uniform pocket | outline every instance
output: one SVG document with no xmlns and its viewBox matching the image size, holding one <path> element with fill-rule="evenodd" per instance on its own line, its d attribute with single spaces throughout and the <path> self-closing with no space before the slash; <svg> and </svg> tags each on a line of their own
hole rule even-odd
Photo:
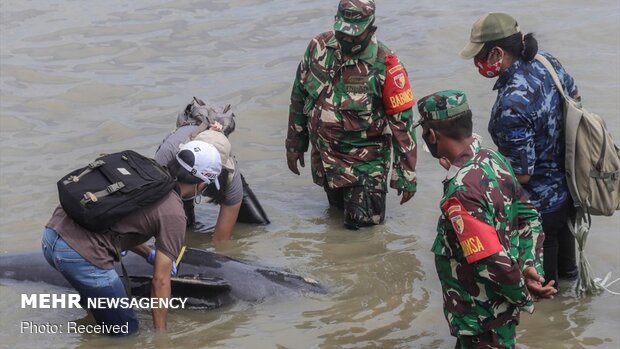
<svg viewBox="0 0 620 349">
<path fill-rule="evenodd" d="M 372 104 L 370 96 L 365 93 L 348 93 L 343 96 L 340 104 L 339 111 L 342 117 L 343 128 L 347 131 L 362 131 L 368 129 L 373 122 Z"/>
</svg>

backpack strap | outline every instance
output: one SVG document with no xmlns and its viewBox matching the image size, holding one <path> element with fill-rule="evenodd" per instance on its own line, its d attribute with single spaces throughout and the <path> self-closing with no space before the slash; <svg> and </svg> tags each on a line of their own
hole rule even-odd
<svg viewBox="0 0 620 349">
<path fill-rule="evenodd" d="M 565 100 L 571 100 L 572 102 L 572 98 L 570 98 L 565 94 L 563 86 L 555 69 L 549 60 L 545 57 L 539 54 L 535 54 L 535 59 L 542 63 L 543 65 L 548 71 L 553 79 L 556 86 L 559 92 Z"/>
<path fill-rule="evenodd" d="M 85 205 L 90 202 L 97 202 L 101 198 L 105 197 L 114 193 L 125 187 L 125 184 L 121 181 L 112 184 L 106 187 L 106 189 L 94 193 L 90 192 L 85 192 L 84 197 L 80 200 L 80 204 Z"/>
<path fill-rule="evenodd" d="M 72 176 L 67 179 L 62 183 L 66 185 L 70 183 L 77 182 L 81 179 L 80 178 L 87 174 L 91 172 L 95 169 L 105 164 L 106 163 L 102 160 L 96 160 L 96 161 L 89 163 L 87 167 L 80 174 L 76 176 Z"/>
</svg>

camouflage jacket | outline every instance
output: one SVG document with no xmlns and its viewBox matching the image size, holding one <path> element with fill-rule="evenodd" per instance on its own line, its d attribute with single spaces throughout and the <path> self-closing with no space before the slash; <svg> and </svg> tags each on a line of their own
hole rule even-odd
<svg viewBox="0 0 620 349">
<path fill-rule="evenodd" d="M 416 175 L 415 170 L 417 155 L 415 132 L 412 126 L 413 113 L 411 107 L 414 102 L 406 72 L 394 54 L 373 36 L 370 45 L 356 57 L 345 61 L 333 32 L 325 32 L 311 41 L 298 68 L 292 91 L 286 145 L 287 151 L 306 152 L 310 141 L 312 145 L 311 162 L 313 179 L 316 184 L 323 185 L 325 181 L 332 188 L 359 185 L 365 176 L 377 179 L 383 191 L 387 190 L 386 183 L 390 162 L 391 148 L 393 143 L 394 157 L 390 187 L 412 192 L 416 191 Z M 402 92 L 389 95 L 385 93 L 387 84 Z M 385 111 L 394 111 L 393 115 Z"/>
<path fill-rule="evenodd" d="M 564 154 L 564 127 L 561 95 L 557 91 L 551 76 L 542 64 L 536 60 L 528 62 L 518 58 L 498 79 L 494 87 L 498 94 L 497 99 L 493 107 L 488 129 L 499 151 L 508 158 L 516 174 L 526 174 L 531 176 L 529 182 L 523 186 L 528 193 L 533 205 L 541 212 L 550 212 L 556 210 L 570 197 L 565 177 Z M 576 84 L 556 59 L 547 53 L 540 51 L 539 53 L 548 59 L 555 68 L 568 95 L 574 96 L 578 94 Z"/>
<path fill-rule="evenodd" d="M 538 212 L 533 207 L 520 187 L 508 162 L 497 152 L 481 148 L 480 143 L 475 139 L 470 147 L 455 160 L 444 183 L 444 196 L 442 200 L 442 214 L 438 220 L 437 234 L 432 250 L 435 254 L 436 267 L 442 287 L 444 302 L 444 312 L 453 335 L 475 335 L 496 327 L 510 320 L 518 320 L 520 308 L 533 313 L 533 303 L 521 273 L 528 266 L 534 266 L 539 274 L 543 276 L 542 259 L 542 242 L 544 238 Z M 446 209 L 444 203 L 457 198 L 463 209 L 475 223 L 488 228 L 486 238 L 494 238 L 498 248 L 493 254 L 470 263 L 465 257 L 475 252 L 482 252 L 489 246 L 482 244 L 468 244 L 461 235 L 473 234 L 485 238 L 477 227 L 472 230 L 471 222 L 450 214 L 452 207 Z"/>
</svg>

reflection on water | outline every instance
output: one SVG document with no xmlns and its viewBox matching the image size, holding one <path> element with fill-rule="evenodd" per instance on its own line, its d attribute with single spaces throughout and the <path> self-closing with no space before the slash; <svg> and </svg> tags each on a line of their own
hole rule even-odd
<svg viewBox="0 0 620 349">
<path fill-rule="evenodd" d="M 9 347 L 104 347 L 365 348 L 453 348 L 441 307 L 441 295 L 430 248 L 434 235 L 443 171 L 427 153 L 419 154 L 419 191 L 410 203 L 400 207 L 395 193 L 389 192 L 386 224 L 352 233 L 342 228 L 342 214 L 328 209 L 322 188 L 313 185 L 307 168 L 297 177 L 286 170 L 283 145 L 291 85 L 297 65 L 310 38 L 331 27 L 337 1 L 235 0 L 202 1 L 178 0 L 75 2 L 6 0 L 1 4 L 0 106 L 0 217 L 2 252 L 38 249 L 41 230 L 57 201 L 54 183 L 59 177 L 100 153 L 130 148 L 150 155 L 173 126 L 177 113 L 193 96 L 233 105 L 238 126 L 231 138 L 241 170 L 273 222 L 267 226 L 238 225 L 234 240 L 223 245 L 219 252 L 267 266 L 279 267 L 321 281 L 330 288 L 330 293 L 254 304 L 239 304 L 213 311 L 171 311 L 168 335 L 153 335 L 149 313 L 139 312 L 143 329 L 138 337 L 117 341 L 90 335 L 20 335 L 18 324 L 23 320 L 56 323 L 81 319 L 85 313 L 80 310 L 19 309 L 20 293 L 53 292 L 54 287 L 34 284 L 0 284 L 0 344 Z M 471 62 L 459 60 L 457 53 L 467 41 L 471 23 L 488 8 L 488 2 L 473 0 L 456 8 L 452 2 L 421 1 L 382 1 L 378 3 L 378 37 L 397 52 L 410 74 L 416 97 L 441 89 L 458 88 L 467 92 L 474 114 L 475 131 L 490 141 L 485 127 L 493 100 L 492 81 L 480 78 Z M 536 32 L 540 47 L 556 55 L 576 80 L 587 108 L 604 116 L 612 134 L 620 140 L 620 97 L 620 4 L 616 1 L 538 1 L 495 4 L 496 9 L 514 14 L 523 30 Z M 611 294 L 577 300 L 566 293 L 552 301 L 539 304 L 534 315 L 523 314 L 518 339 L 523 348 L 616 348 L 620 343 L 620 303 Z M 620 216 L 596 218 L 586 251 L 597 275 L 620 274 L 619 238 Z M 186 237 L 189 245 L 211 249 L 211 231 L 217 211 L 205 204 L 198 209 L 200 225 Z"/>
</svg>

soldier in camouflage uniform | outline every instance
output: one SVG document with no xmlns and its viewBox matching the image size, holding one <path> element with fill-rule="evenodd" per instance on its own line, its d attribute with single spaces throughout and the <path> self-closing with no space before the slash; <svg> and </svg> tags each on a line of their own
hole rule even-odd
<svg viewBox="0 0 620 349">
<path fill-rule="evenodd" d="M 345 210 L 345 226 L 351 229 L 381 223 L 385 216 L 385 201 L 392 145 L 394 152 L 394 158 L 390 186 L 402 194 L 401 204 L 407 202 L 416 192 L 416 177 L 415 170 L 417 154 L 415 135 L 412 126 L 412 108 L 414 100 L 406 71 L 394 53 L 376 39 L 374 21 L 375 4 L 373 0 L 342 0 L 339 4 L 333 31 L 322 33 L 311 41 L 298 68 L 292 91 L 286 144 L 288 168 L 294 173 L 299 174 L 297 162 L 304 167 L 304 154 L 312 143 L 311 168 L 314 183 L 324 187 L 330 204 Z"/>
<path fill-rule="evenodd" d="M 444 195 L 440 204 L 442 214 L 438 220 L 437 235 L 431 250 L 435 253 L 435 264 L 442 287 L 445 315 L 449 324 L 451 334 L 457 338 L 456 348 L 512 348 L 515 344 L 515 332 L 521 309 L 533 313 L 533 297 L 551 298 L 555 292 L 553 286 L 542 287 L 542 242 L 544 238 L 538 214 L 521 189 L 507 160 L 497 152 L 482 148 L 478 140 L 472 137 L 472 115 L 463 92 L 455 90 L 438 92 L 420 99 L 418 104 L 423 130 L 422 136 L 433 156 L 437 158 L 444 158 L 444 163 L 449 163 L 448 174 L 444 182 Z"/>
<path fill-rule="evenodd" d="M 473 59 L 483 77 L 498 79 L 492 89 L 497 90 L 497 98 L 492 110 L 488 130 L 499 150 L 510 162 L 520 183 L 528 194 L 532 203 L 541 214 L 546 238 L 544 247 L 545 263 L 544 268 L 548 281 L 564 278 L 575 278 L 577 273 L 575 240 L 568 226 L 569 219 L 574 220 L 574 212 L 565 174 L 565 147 L 562 99 L 555 86 L 553 79 L 542 63 L 534 58 L 537 53 L 549 60 L 557 72 L 567 95 L 579 100 L 578 90 L 573 78 L 567 73 L 558 60 L 546 52 L 538 51 L 538 44 L 532 33 L 523 36 L 515 19 L 506 13 L 488 13 L 479 18 L 473 26 L 469 43 L 461 53 L 462 58 Z"/>
</svg>

